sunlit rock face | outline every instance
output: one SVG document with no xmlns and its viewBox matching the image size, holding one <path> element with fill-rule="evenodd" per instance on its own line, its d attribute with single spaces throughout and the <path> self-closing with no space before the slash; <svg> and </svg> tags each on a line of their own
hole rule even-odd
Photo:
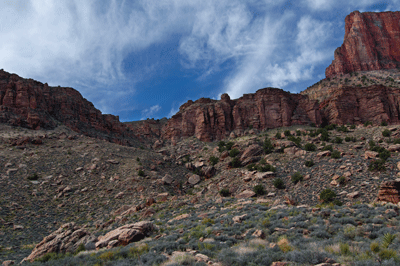
<svg viewBox="0 0 400 266">
<path fill-rule="evenodd" d="M 334 59 L 331 65 L 327 68 L 325 73 L 327 78 L 331 78 L 338 75 L 359 71 L 363 71 L 387 69 L 391 69 L 400 67 L 400 12 L 383 12 L 379 13 L 369 12 L 361 13 L 355 10 L 345 18 L 345 34 L 343 43 L 341 47 L 337 48 L 334 54 Z"/>
</svg>

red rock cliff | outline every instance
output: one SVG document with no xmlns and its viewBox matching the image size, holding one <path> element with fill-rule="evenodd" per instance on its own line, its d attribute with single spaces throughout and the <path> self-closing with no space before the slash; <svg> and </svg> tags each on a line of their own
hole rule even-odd
<svg viewBox="0 0 400 266">
<path fill-rule="evenodd" d="M 51 129 L 62 123 L 69 127 L 75 131 L 89 136 L 103 139 L 121 144 L 128 145 L 133 144 L 137 139 L 125 124 L 120 123 L 118 117 L 111 115 L 102 115 L 100 111 L 95 108 L 92 103 L 83 98 L 79 92 L 71 88 L 57 87 L 52 87 L 30 79 L 24 79 L 16 75 L 0 70 L 0 122 L 34 129 L 42 128 L 47 129 Z"/>
<path fill-rule="evenodd" d="M 349 73 L 357 71 L 363 71 L 389 69 L 400 67 L 400 12 L 383 12 L 379 13 L 369 12 L 362 13 L 355 11 L 348 15 L 345 20 L 345 32 L 344 41 L 341 47 L 337 48 L 334 54 L 334 59 L 332 63 L 326 70 L 326 77 L 331 78 L 337 75 L 345 73 Z"/>
<path fill-rule="evenodd" d="M 194 136 L 203 141 L 210 141 L 222 139 L 228 136 L 231 131 L 242 131 L 250 127 L 261 130 L 298 124 L 320 123 L 320 120 L 317 101 L 309 100 L 307 96 L 286 92 L 280 89 L 267 88 L 259 90 L 254 94 L 246 94 L 236 100 L 231 100 L 227 94 L 223 94 L 220 101 L 202 98 L 194 102 L 189 101 L 180 107 L 180 111 L 169 120 L 162 130 L 162 137 L 166 139 L 171 139 Z"/>
</svg>

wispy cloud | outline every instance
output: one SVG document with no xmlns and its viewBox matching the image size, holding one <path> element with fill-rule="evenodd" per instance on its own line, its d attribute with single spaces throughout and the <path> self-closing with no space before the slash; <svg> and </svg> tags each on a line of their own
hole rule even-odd
<svg viewBox="0 0 400 266">
<path fill-rule="evenodd" d="M 145 109 L 141 112 L 142 114 L 142 118 L 140 119 L 153 118 L 155 114 L 159 112 L 161 110 L 161 106 L 159 105 L 154 105 L 149 108 Z"/>
</svg>

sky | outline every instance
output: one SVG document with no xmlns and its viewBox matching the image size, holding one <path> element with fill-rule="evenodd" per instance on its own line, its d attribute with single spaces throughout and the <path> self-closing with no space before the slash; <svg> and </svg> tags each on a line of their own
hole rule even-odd
<svg viewBox="0 0 400 266">
<path fill-rule="evenodd" d="M 294 1 L 274 0 L 127 0 L 0 0 L 0 68 L 25 78 L 31 78 L 53 86 L 73 87 L 105 114 L 118 115 L 122 122 L 151 118 L 158 119 L 174 115 L 183 103 L 203 97 L 219 100 L 222 93 L 228 93 L 232 100 L 266 87 L 275 87 L 295 93 L 300 92 L 325 77 L 325 69 L 333 60 L 334 50 L 342 44 L 344 35 L 344 18 L 353 11 L 367 12 L 400 11 L 400 0 L 385 1 L 363 0 L 298 0 Z"/>
</svg>

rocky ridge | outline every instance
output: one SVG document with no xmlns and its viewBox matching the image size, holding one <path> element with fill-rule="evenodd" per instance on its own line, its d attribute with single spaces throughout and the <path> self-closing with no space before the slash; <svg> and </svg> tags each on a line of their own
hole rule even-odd
<svg viewBox="0 0 400 266">
<path fill-rule="evenodd" d="M 130 130 L 127 126 L 120 122 L 118 117 L 113 115 L 102 115 L 100 111 L 94 107 L 92 103 L 83 98 L 81 94 L 72 88 L 58 87 L 52 87 L 34 80 L 22 78 L 15 74 L 8 73 L 0 69 L 0 122 L 16 126 L 21 126 L 32 129 L 53 129 L 60 124 L 64 124 L 76 132 L 106 140 L 120 144 L 138 146 L 138 140 L 140 137 Z"/>
</svg>

